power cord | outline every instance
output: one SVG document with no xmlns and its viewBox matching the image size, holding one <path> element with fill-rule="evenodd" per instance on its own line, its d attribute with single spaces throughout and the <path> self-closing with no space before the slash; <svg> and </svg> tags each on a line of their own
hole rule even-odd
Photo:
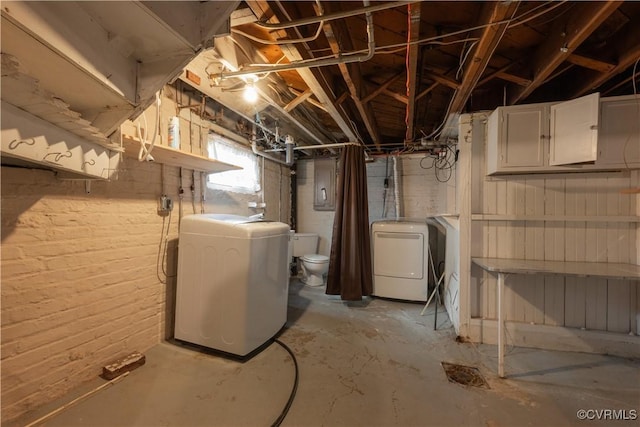
<svg viewBox="0 0 640 427">
<path fill-rule="evenodd" d="M 295 372 L 294 384 L 291 391 L 289 398 L 285 406 L 278 417 L 271 425 L 271 427 L 276 427 L 280 426 L 282 422 L 285 418 L 292 404 L 296 394 L 298 385 L 299 377 L 299 373 L 297 361 L 295 356 L 291 349 L 285 344 L 277 339 L 273 341 L 278 344 L 288 352 L 294 364 Z"/>
</svg>

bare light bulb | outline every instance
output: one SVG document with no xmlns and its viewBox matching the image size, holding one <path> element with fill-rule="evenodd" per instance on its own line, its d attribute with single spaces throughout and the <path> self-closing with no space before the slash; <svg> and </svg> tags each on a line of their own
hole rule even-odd
<svg viewBox="0 0 640 427">
<path fill-rule="evenodd" d="M 243 91 L 243 96 L 245 100 L 246 101 L 252 104 L 256 103 L 256 102 L 258 98 L 258 93 L 252 82 L 250 82 L 245 85 L 244 93 Z"/>
</svg>

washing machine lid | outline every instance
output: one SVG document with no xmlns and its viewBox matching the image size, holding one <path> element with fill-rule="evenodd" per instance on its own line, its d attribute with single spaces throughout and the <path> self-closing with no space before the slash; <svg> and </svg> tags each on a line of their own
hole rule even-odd
<svg viewBox="0 0 640 427">
<path fill-rule="evenodd" d="M 196 214 L 183 217 L 180 226 L 180 233 L 197 234 L 212 236 L 217 236 L 243 238 L 259 238 L 285 234 L 288 239 L 290 227 L 287 224 L 279 222 L 268 221 L 236 215 L 220 214 Z"/>
<path fill-rule="evenodd" d="M 303 261 L 313 263 L 325 263 L 325 262 L 329 261 L 329 257 L 327 256 L 316 254 L 307 254 L 302 257 Z"/>
</svg>

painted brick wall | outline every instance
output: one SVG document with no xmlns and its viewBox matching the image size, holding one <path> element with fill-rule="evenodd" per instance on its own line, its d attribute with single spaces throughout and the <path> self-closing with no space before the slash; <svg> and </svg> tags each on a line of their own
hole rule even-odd
<svg viewBox="0 0 640 427">
<path fill-rule="evenodd" d="M 2 422 L 10 420 L 61 395 L 100 374 L 103 364 L 136 350 L 143 352 L 173 333 L 176 251 L 180 205 L 178 195 L 180 168 L 126 159 L 118 180 L 110 182 L 91 182 L 91 192 L 87 194 L 84 181 L 60 181 L 49 171 L 1 167 L 2 266 L 1 277 L 1 342 Z M 289 169 L 266 160 L 265 165 L 265 217 L 289 222 Z M 260 201 L 259 196 L 207 190 L 204 212 L 253 215 L 257 210 L 246 207 L 248 201 Z M 195 204 L 190 191 L 191 171 L 183 169 L 182 181 L 185 192 L 182 202 L 182 214 L 201 212 L 199 174 L 196 174 Z M 173 197 L 175 205 L 171 218 L 157 215 L 158 199 L 161 193 Z M 167 243 L 162 239 L 169 227 Z"/>
</svg>

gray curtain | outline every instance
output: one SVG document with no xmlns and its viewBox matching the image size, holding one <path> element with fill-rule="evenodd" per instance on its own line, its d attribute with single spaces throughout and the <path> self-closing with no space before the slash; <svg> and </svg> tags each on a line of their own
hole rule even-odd
<svg viewBox="0 0 640 427">
<path fill-rule="evenodd" d="M 361 300 L 363 296 L 371 295 L 373 286 L 372 281 L 372 268 L 370 242 L 366 169 L 365 164 L 364 148 L 359 146 L 345 146 L 342 150 L 337 185 L 337 201 L 333 229 L 329 269 L 327 279 L 326 293 L 332 295 L 340 295 L 343 300 L 354 301 Z"/>
</svg>

